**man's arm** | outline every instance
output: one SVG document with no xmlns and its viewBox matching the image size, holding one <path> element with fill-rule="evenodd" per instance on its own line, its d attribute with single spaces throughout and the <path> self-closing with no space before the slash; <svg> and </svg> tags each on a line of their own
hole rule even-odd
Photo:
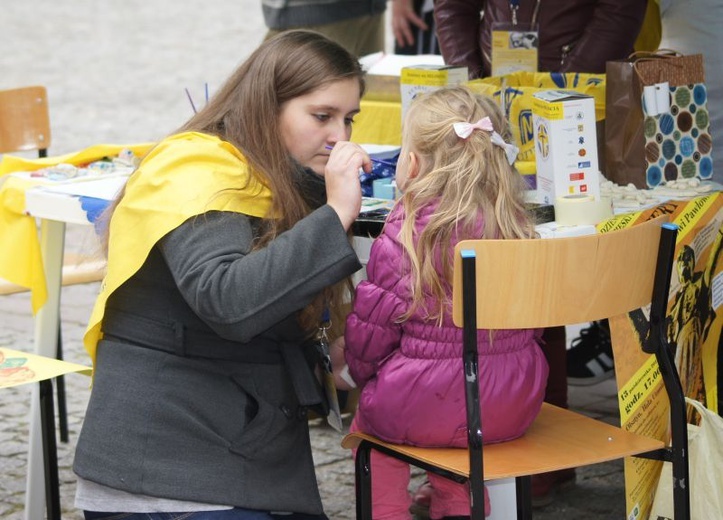
<svg viewBox="0 0 723 520">
<path fill-rule="evenodd" d="M 470 79 L 482 76 L 483 60 L 480 44 L 480 32 L 481 28 L 480 13 L 484 6 L 484 0 L 435 0 L 434 14 L 437 36 L 441 51 L 446 64 L 468 66 Z"/>
</svg>

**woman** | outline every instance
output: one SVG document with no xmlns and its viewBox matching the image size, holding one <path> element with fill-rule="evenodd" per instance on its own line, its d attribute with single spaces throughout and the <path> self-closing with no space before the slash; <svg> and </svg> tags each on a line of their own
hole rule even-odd
<svg viewBox="0 0 723 520">
<path fill-rule="evenodd" d="M 347 278 L 361 266 L 346 234 L 361 208 L 358 168 L 371 169 L 370 159 L 362 149 L 348 141 L 364 86 L 362 72 L 356 58 L 320 34 L 292 30 L 262 44 L 230 78 L 208 105 L 146 156 L 113 209 L 108 232 L 108 271 L 84 340 L 94 362 L 94 385 L 73 466 L 79 480 L 75 505 L 85 511 L 85 518 L 214 519 L 273 519 L 278 511 L 285 519 L 324 518 L 313 467 L 306 416 L 307 409 L 324 405 L 313 371 L 314 336 L 324 311 L 343 299 Z"/>
</svg>

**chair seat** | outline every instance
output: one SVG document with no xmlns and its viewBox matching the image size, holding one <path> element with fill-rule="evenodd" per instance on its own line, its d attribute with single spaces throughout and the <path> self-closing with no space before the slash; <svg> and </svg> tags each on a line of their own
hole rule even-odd
<svg viewBox="0 0 723 520">
<path fill-rule="evenodd" d="M 580 466 L 583 460 L 585 465 L 604 462 L 664 448 L 665 444 L 661 441 L 627 432 L 619 428 L 572 411 L 544 403 L 540 412 L 532 425 L 522 437 L 511 441 L 484 445 L 484 480 L 494 480 L 541 473 Z M 469 450 L 456 448 L 425 448 L 387 443 L 365 433 L 351 433 L 343 439 L 342 446 L 349 449 L 356 448 L 363 441 L 367 441 L 377 447 L 398 453 L 426 464 L 433 465 L 458 475 L 466 477 L 469 473 Z"/>
</svg>

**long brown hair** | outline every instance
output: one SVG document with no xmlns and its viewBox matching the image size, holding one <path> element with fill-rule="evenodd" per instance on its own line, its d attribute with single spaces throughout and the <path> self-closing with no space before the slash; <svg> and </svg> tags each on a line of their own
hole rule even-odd
<svg viewBox="0 0 723 520">
<path fill-rule="evenodd" d="M 259 249 L 313 211 L 300 192 L 296 178 L 299 167 L 289 153 L 282 140 L 279 118 L 282 107 L 288 101 L 340 80 L 358 79 L 362 96 L 364 90 L 364 73 L 357 59 L 341 46 L 315 31 L 291 30 L 280 34 L 262 43 L 232 74 L 208 103 L 175 132 L 199 132 L 216 136 L 234 145 L 245 156 L 252 175 L 269 187 L 272 194 L 272 204 L 268 216 L 262 222 L 260 235 L 253 246 Z M 348 282 L 329 289 L 302 313 L 301 321 L 304 326 L 320 319 L 322 306 L 328 304 L 335 309 L 344 298 Z"/>
<path fill-rule="evenodd" d="M 309 209 L 299 191 L 292 174 L 297 168 L 282 141 L 279 125 L 279 115 L 284 103 L 333 82 L 348 79 L 358 79 L 362 95 L 364 88 L 363 72 L 357 59 L 338 44 L 315 32 L 302 30 L 295 30 L 282 33 L 262 43 L 230 77 L 208 104 L 177 131 L 194 131 L 215 135 L 237 147 L 245 156 L 253 172 L 270 188 L 273 195 L 271 214 L 277 217 L 267 221 L 266 231 L 259 241 L 261 246 L 289 228 L 309 213 Z"/>
<path fill-rule="evenodd" d="M 473 123 L 486 116 L 490 118 L 494 128 L 507 143 L 512 139 L 511 132 L 503 113 L 492 98 L 476 94 L 464 86 L 444 88 L 415 98 L 404 121 L 403 136 L 403 153 L 412 151 L 419 157 L 420 169 L 418 176 L 407 183 L 403 197 L 405 217 L 399 236 L 411 266 L 413 303 L 407 317 L 424 302 L 426 296 L 432 295 L 439 304 L 438 309 L 426 309 L 430 318 L 441 320 L 447 301 L 445 286 L 452 281 L 451 239 L 455 236 L 459 239 L 489 238 L 502 239 L 531 238 L 535 236 L 534 225 L 524 205 L 525 184 L 521 177 L 509 163 L 503 149 L 491 142 L 491 132 L 475 131 L 465 140 L 454 133 L 453 124 L 459 122 Z M 416 235 L 415 222 L 420 210 L 434 201 L 439 204 L 423 230 Z M 441 261 L 441 274 L 434 260 Z"/>
</svg>

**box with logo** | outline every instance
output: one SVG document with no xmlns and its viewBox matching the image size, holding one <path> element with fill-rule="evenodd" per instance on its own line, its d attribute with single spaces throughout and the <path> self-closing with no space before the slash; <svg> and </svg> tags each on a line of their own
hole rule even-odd
<svg viewBox="0 0 723 520">
<path fill-rule="evenodd" d="M 460 84 L 468 80 L 468 69 L 464 66 L 432 65 L 417 65 L 401 68 L 400 86 L 402 110 L 402 117 L 403 119 L 409 106 L 414 97 L 420 93 L 435 90 L 444 86 Z"/>
<path fill-rule="evenodd" d="M 593 97 L 575 91 L 557 90 L 546 90 L 534 94 L 532 107 L 537 173 L 536 182 L 538 202 L 545 204 L 554 204 L 556 197 L 568 195 L 589 195 L 598 200 L 600 196 L 599 183 L 595 102 Z"/>
</svg>

